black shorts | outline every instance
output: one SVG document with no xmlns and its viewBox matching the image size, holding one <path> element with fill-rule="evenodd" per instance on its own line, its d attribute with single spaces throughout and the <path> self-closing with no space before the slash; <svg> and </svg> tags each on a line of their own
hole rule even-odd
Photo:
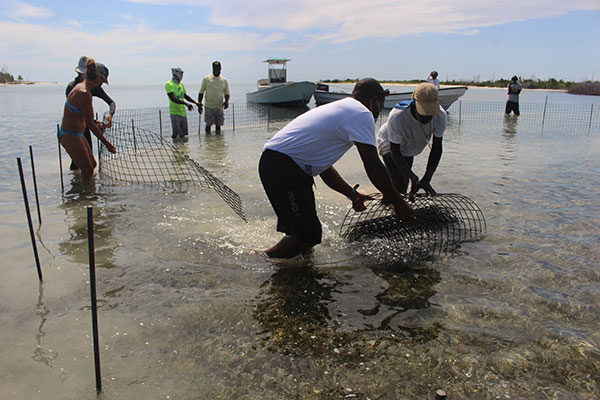
<svg viewBox="0 0 600 400">
<path fill-rule="evenodd" d="M 310 245 L 315 245 L 321 243 L 322 235 L 322 227 L 317 215 L 313 189 L 314 181 L 313 177 L 307 174 L 287 155 L 268 149 L 262 153 L 259 163 L 259 174 L 263 187 L 278 218 L 277 227 L 278 231 L 294 237 Z"/>
<path fill-rule="evenodd" d="M 511 111 L 514 112 L 515 115 L 520 115 L 519 108 L 519 103 L 517 102 L 507 101 L 505 109 L 505 114 L 509 115 Z"/>
</svg>

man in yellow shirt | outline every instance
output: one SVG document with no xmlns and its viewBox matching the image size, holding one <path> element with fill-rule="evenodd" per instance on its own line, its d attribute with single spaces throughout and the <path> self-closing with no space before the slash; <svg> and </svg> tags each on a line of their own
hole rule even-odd
<svg viewBox="0 0 600 400">
<path fill-rule="evenodd" d="M 198 97 L 198 109 L 201 114 L 202 110 L 202 101 L 205 93 L 206 93 L 204 118 L 206 123 L 205 132 L 210 135 L 212 125 L 214 124 L 216 134 L 220 134 L 222 125 L 224 124 L 224 109 L 228 109 L 230 94 L 227 79 L 221 76 L 221 63 L 215 60 L 212 64 L 213 73 L 205 76 L 202 82 Z"/>
</svg>

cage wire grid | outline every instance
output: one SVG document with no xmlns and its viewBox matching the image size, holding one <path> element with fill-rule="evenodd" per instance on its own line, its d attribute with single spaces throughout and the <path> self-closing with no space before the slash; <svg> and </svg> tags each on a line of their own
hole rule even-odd
<svg viewBox="0 0 600 400">
<path fill-rule="evenodd" d="M 393 207 L 382 202 L 382 195 L 378 193 L 369 195 L 374 199 L 365 201 L 366 210 L 357 212 L 350 208 L 341 225 L 340 236 L 351 241 L 357 241 L 362 239 L 384 241 L 388 245 L 383 247 L 393 248 L 396 262 L 408 263 L 426 259 L 433 259 L 444 253 L 449 253 L 457 249 L 461 242 L 477 240 L 483 236 L 487 228 L 483 213 L 476 203 L 467 197 L 459 194 L 449 193 L 438 194 L 434 196 L 418 194 L 406 198 L 417 217 L 416 222 L 409 224 L 405 224 L 395 217 Z"/>
<path fill-rule="evenodd" d="M 99 173 L 102 179 L 109 181 L 168 187 L 189 187 L 210 188 L 214 190 L 237 215 L 247 222 L 243 208 L 243 204 L 239 195 L 191 158 L 180 151 L 173 144 L 166 141 L 160 135 L 149 130 L 113 121 L 113 126 L 105 131 L 105 137 L 117 148 L 117 153 L 113 154 L 108 151 L 105 146 L 100 146 L 99 159 Z"/>
</svg>

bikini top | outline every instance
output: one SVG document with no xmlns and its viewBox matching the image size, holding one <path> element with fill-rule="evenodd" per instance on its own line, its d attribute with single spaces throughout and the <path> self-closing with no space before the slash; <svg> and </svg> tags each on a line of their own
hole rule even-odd
<svg viewBox="0 0 600 400">
<path fill-rule="evenodd" d="M 80 108 L 76 107 L 71 104 L 70 104 L 68 100 L 65 101 L 66 106 L 74 112 L 80 115 L 82 115 L 82 112 Z"/>
</svg>

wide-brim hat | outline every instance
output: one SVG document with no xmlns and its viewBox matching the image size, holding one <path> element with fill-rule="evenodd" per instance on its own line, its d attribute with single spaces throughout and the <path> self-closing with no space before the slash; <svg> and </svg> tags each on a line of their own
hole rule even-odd
<svg viewBox="0 0 600 400">
<path fill-rule="evenodd" d="M 84 74 L 86 73 L 86 68 L 87 56 L 81 56 L 78 62 L 78 64 L 76 68 L 74 69 L 77 73 Z"/>
<path fill-rule="evenodd" d="M 440 104 L 438 90 L 436 86 L 430 83 L 420 83 L 416 88 L 413 93 L 412 97 L 415 101 L 417 112 L 421 115 L 427 116 L 431 116 L 439 114 L 440 110 Z"/>
</svg>

